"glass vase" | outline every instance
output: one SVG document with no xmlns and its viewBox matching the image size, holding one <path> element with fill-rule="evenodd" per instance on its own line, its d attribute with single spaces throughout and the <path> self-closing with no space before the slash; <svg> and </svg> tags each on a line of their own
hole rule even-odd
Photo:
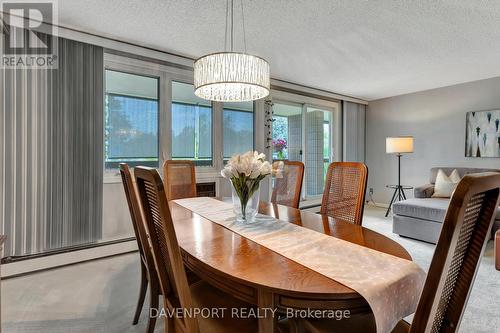
<svg viewBox="0 0 500 333">
<path fill-rule="evenodd" d="M 248 223 L 254 221 L 256 216 L 258 212 L 260 196 L 260 186 L 247 198 L 240 198 L 233 184 L 231 183 L 232 194 L 233 210 L 236 215 L 236 220 L 239 222 L 246 222 Z"/>
</svg>

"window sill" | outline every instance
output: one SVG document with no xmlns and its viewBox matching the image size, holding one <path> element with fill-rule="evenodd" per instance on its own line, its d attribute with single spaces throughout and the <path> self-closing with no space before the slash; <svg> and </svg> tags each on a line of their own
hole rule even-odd
<svg viewBox="0 0 500 333">
<path fill-rule="evenodd" d="M 220 178 L 221 176 L 220 174 L 215 168 L 211 167 L 209 168 L 196 168 L 196 179 L 199 180 L 197 179 L 216 178 Z"/>
<path fill-rule="evenodd" d="M 301 207 L 315 205 L 321 205 L 322 201 L 322 198 L 320 197 L 316 197 L 318 198 L 310 198 L 300 201 L 299 205 L 299 209 Z"/>
<path fill-rule="evenodd" d="M 200 180 L 213 180 L 222 177 L 219 171 L 212 167 L 196 167 L 196 177 L 197 181 Z M 116 170 L 116 172 L 105 172 L 103 178 L 103 184 L 114 184 L 122 182 L 119 170 Z"/>
</svg>

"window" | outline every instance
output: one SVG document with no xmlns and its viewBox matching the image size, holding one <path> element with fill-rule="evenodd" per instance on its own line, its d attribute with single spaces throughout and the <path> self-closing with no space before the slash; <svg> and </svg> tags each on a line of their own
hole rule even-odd
<svg viewBox="0 0 500 333">
<path fill-rule="evenodd" d="M 106 81 L 105 102 L 105 169 L 116 169 L 120 163 L 124 162 L 132 166 L 143 165 L 154 167 L 158 167 L 158 127 L 159 111 L 158 78 L 149 77 L 110 70 L 105 70 Z"/>
<path fill-rule="evenodd" d="M 273 140 L 272 144 L 273 152 L 273 160 L 280 160 L 285 159 L 293 161 L 302 161 L 302 105 L 298 104 L 292 104 L 276 102 L 273 106 L 274 120 L 272 127 L 273 129 Z"/>
<path fill-rule="evenodd" d="M 323 142 L 323 148 L 324 168 L 324 177 L 326 180 L 326 176 L 329 164 L 332 162 L 330 157 L 331 155 L 330 131 L 330 123 L 329 121 L 325 121 L 323 125 L 323 133 L 324 137 Z"/>
<path fill-rule="evenodd" d="M 192 160 L 196 165 L 203 166 L 212 166 L 212 107 L 209 101 L 198 98 L 194 93 L 194 85 L 172 81 L 172 159 L 177 159 Z"/>
<path fill-rule="evenodd" d="M 224 160 L 227 161 L 232 156 L 236 154 L 241 154 L 254 149 L 254 125 L 253 102 L 242 102 L 238 103 L 224 103 L 223 114 L 223 152 Z"/>
</svg>

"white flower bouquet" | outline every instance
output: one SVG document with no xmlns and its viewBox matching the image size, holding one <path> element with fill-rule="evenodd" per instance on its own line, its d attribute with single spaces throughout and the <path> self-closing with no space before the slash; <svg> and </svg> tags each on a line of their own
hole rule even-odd
<svg viewBox="0 0 500 333">
<path fill-rule="evenodd" d="M 232 184 L 233 201 L 235 212 L 237 216 L 237 220 L 244 221 L 251 221 L 256 216 L 258 209 L 259 197 L 260 191 L 259 189 L 260 181 L 270 174 L 280 177 L 283 163 L 278 164 L 273 167 L 269 162 L 265 160 L 266 156 L 256 151 L 249 151 L 241 155 L 236 155 L 231 158 L 225 167 L 221 172 L 222 176 L 230 180 Z"/>
</svg>

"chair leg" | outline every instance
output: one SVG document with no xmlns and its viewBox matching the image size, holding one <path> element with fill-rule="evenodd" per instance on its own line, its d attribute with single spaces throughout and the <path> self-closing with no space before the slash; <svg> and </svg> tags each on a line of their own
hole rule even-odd
<svg viewBox="0 0 500 333">
<path fill-rule="evenodd" d="M 146 294 L 148 283 L 147 273 L 147 269 L 141 260 L 141 278 L 139 296 L 133 321 L 133 325 L 137 324 L 141 313 L 144 301 Z"/>
<path fill-rule="evenodd" d="M 158 281 L 157 281 L 155 277 L 150 277 L 150 310 L 155 309 L 160 310 L 158 309 L 159 303 L 159 298 L 160 294 Z M 153 333 L 155 328 L 156 320 L 156 316 L 154 317 L 149 316 L 148 323 L 147 331 L 145 332 L 152 333 Z"/>
<path fill-rule="evenodd" d="M 289 329 L 290 333 L 298 333 L 303 332 L 303 328 L 302 330 L 297 320 L 295 319 L 290 319 L 289 322 Z"/>
<path fill-rule="evenodd" d="M 164 317 L 165 328 L 164 331 L 166 333 L 175 333 L 174 330 L 174 322 L 173 318 Z"/>
</svg>

